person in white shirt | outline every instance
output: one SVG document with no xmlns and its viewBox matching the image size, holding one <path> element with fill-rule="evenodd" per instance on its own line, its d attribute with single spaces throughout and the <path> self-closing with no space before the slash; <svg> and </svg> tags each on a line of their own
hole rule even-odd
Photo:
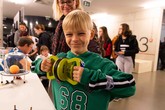
<svg viewBox="0 0 165 110">
<path fill-rule="evenodd" d="M 28 55 L 31 60 L 34 61 L 36 58 L 38 54 L 37 42 L 38 44 L 39 40 L 37 37 L 33 36 L 27 36 L 32 39 L 34 43 L 32 50 Z"/>
</svg>

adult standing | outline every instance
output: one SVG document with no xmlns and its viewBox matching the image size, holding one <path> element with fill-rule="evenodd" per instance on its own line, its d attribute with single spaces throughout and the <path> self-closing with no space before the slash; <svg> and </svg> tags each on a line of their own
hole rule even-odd
<svg viewBox="0 0 165 110">
<path fill-rule="evenodd" d="M 97 53 L 101 55 L 100 43 L 98 37 L 98 32 L 96 24 L 93 22 L 93 26 L 94 34 L 93 38 L 91 39 L 88 46 L 88 50 L 92 52 Z"/>
<path fill-rule="evenodd" d="M 14 37 L 14 44 L 17 46 L 18 41 L 20 37 L 25 36 L 29 35 L 28 34 L 28 29 L 25 23 L 24 22 L 20 22 L 19 25 L 19 29 L 15 32 Z"/>
<path fill-rule="evenodd" d="M 79 0 L 54 0 L 53 7 L 53 15 L 55 20 L 59 21 L 55 31 L 55 34 L 53 38 L 52 47 L 52 54 L 55 55 L 60 52 L 67 52 L 71 49 L 67 46 L 65 39 L 64 33 L 62 28 L 62 24 L 63 20 L 68 13 L 72 11 L 77 9 L 81 9 L 81 1 Z"/>
<path fill-rule="evenodd" d="M 63 52 L 68 52 L 70 49 L 66 43 L 64 33 L 62 28 L 62 24 L 63 20 L 67 14 L 74 10 L 79 9 L 81 10 L 82 8 L 81 4 L 81 0 L 54 0 L 53 7 L 52 5 L 53 11 L 53 15 L 55 20 L 58 21 L 59 21 L 55 31 L 55 33 L 52 40 L 53 40 L 52 43 L 52 54 L 55 55 L 58 53 Z M 93 48 L 93 44 L 96 44 L 96 41 L 95 40 L 91 40 L 88 47 L 90 51 L 92 51 L 96 53 L 100 53 L 99 50 L 97 50 Z"/>
<path fill-rule="evenodd" d="M 116 59 L 116 64 L 121 71 L 128 73 L 132 73 L 133 69 L 133 65 L 135 64 L 134 62 L 136 53 L 140 52 L 139 51 L 138 43 L 135 35 L 132 35 L 132 31 L 129 29 L 129 25 L 125 23 L 124 23 L 120 25 L 119 30 L 119 36 L 115 43 L 115 51 L 118 56 Z"/>
<path fill-rule="evenodd" d="M 160 42 L 159 53 L 159 58 L 161 62 L 161 65 L 160 70 L 164 70 L 165 68 L 165 37 L 163 42 Z"/>
<path fill-rule="evenodd" d="M 112 42 L 108 34 L 107 29 L 105 26 L 103 26 L 99 28 L 99 33 L 100 39 L 99 37 L 100 41 L 102 50 L 102 57 L 110 59 L 111 58 L 112 50 Z"/>
<path fill-rule="evenodd" d="M 37 24 L 36 26 L 35 24 L 34 30 L 35 32 L 38 36 L 39 41 L 37 45 L 39 51 L 41 49 L 39 48 L 43 45 L 46 45 L 49 49 L 50 53 L 51 51 L 51 36 L 49 35 L 50 34 L 45 31 L 45 26 L 42 24 Z"/>
</svg>

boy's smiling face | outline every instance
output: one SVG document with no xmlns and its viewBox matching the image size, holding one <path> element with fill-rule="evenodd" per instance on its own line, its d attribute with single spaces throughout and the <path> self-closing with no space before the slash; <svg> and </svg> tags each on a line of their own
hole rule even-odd
<svg viewBox="0 0 165 110">
<path fill-rule="evenodd" d="M 88 29 L 84 30 L 80 30 L 76 29 L 77 30 L 73 29 L 66 29 L 68 30 L 64 30 L 66 41 L 67 45 L 71 48 L 71 52 L 75 54 L 75 55 L 79 55 L 84 53 L 88 51 L 87 47 L 88 47 L 89 42 L 92 38 L 94 34 L 94 31 L 92 30 L 86 30 Z"/>
<path fill-rule="evenodd" d="M 88 47 L 87 49 L 90 40 L 93 39 L 94 35 L 93 24 L 91 19 L 89 15 L 84 11 L 79 10 L 75 10 L 71 12 L 64 18 L 62 25 L 62 26 L 64 32 L 67 45 L 70 47 L 72 53 L 76 54 L 74 55 L 79 55 L 84 53 L 88 51 Z"/>
</svg>

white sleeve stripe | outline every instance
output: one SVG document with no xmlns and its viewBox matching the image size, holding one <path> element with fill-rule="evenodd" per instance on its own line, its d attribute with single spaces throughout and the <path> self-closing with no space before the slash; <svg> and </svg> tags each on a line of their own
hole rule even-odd
<svg viewBox="0 0 165 110">
<path fill-rule="evenodd" d="M 102 86 L 107 85 L 107 81 L 105 82 L 104 82 L 92 84 L 89 83 L 90 88 L 91 87 Z"/>
<path fill-rule="evenodd" d="M 121 85 L 130 84 L 135 81 L 134 78 L 133 79 L 129 81 L 117 82 L 113 82 L 114 85 Z M 89 84 L 90 87 L 102 86 L 107 84 L 107 80 L 106 82 L 97 83 L 93 84 Z M 112 79 L 112 77 L 108 77 L 111 79 Z"/>
<path fill-rule="evenodd" d="M 114 82 L 114 85 L 121 85 L 130 84 L 135 81 L 134 77 L 132 80 L 128 81 L 118 82 Z"/>
<path fill-rule="evenodd" d="M 115 82 L 113 81 L 113 78 L 111 76 L 106 75 L 107 81 L 104 81 L 104 82 L 99 82 L 99 83 L 98 82 L 97 83 L 91 84 L 91 83 L 89 83 L 89 87 L 91 87 L 91 88 L 97 88 L 97 87 L 105 87 L 105 89 L 108 89 L 108 90 L 112 89 L 114 86 L 122 86 L 133 83 L 136 80 L 134 78 L 129 81 L 127 80 L 127 81 L 117 81 Z M 105 86 L 106 86 L 106 87 Z"/>
<path fill-rule="evenodd" d="M 106 75 L 107 78 L 112 79 L 114 79 L 110 76 Z"/>
<path fill-rule="evenodd" d="M 89 83 L 89 87 L 93 87 L 92 88 L 99 86 L 107 86 L 109 80 L 106 81 L 93 84 Z M 112 80 L 114 79 L 110 76 L 106 75 L 106 78 Z"/>
</svg>

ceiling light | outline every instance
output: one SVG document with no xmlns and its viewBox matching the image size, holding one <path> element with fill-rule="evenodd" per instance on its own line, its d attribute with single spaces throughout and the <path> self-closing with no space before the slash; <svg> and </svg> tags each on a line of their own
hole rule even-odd
<svg viewBox="0 0 165 110">
<path fill-rule="evenodd" d="M 27 26 L 28 25 L 28 21 L 26 20 L 24 20 L 24 22 Z"/>
<path fill-rule="evenodd" d="M 38 24 L 38 21 L 37 21 L 34 23 Z"/>
<path fill-rule="evenodd" d="M 109 15 L 106 13 L 95 13 L 97 14 L 92 14 L 91 17 L 92 19 L 96 19 L 104 17 L 107 17 Z"/>
<path fill-rule="evenodd" d="M 114 18 L 114 16 L 112 15 L 110 15 L 106 13 L 95 13 L 97 14 L 92 14 L 91 17 L 92 19 L 96 19 L 109 18 Z"/>
<path fill-rule="evenodd" d="M 33 23 L 31 21 L 30 23 L 30 27 L 32 28 L 33 27 Z"/>
<path fill-rule="evenodd" d="M 6 0 L 9 2 L 17 4 L 27 4 L 31 2 L 30 0 Z"/>
<path fill-rule="evenodd" d="M 165 6 L 165 1 L 163 0 L 153 0 L 155 1 L 148 2 L 142 5 L 142 7 L 146 8 L 144 9 L 152 8 L 161 7 Z"/>
<path fill-rule="evenodd" d="M 50 21 L 48 24 L 48 27 L 51 27 L 52 25 L 52 23 Z"/>
<path fill-rule="evenodd" d="M 7 29 L 7 27 L 5 26 L 2 28 Z"/>
</svg>

